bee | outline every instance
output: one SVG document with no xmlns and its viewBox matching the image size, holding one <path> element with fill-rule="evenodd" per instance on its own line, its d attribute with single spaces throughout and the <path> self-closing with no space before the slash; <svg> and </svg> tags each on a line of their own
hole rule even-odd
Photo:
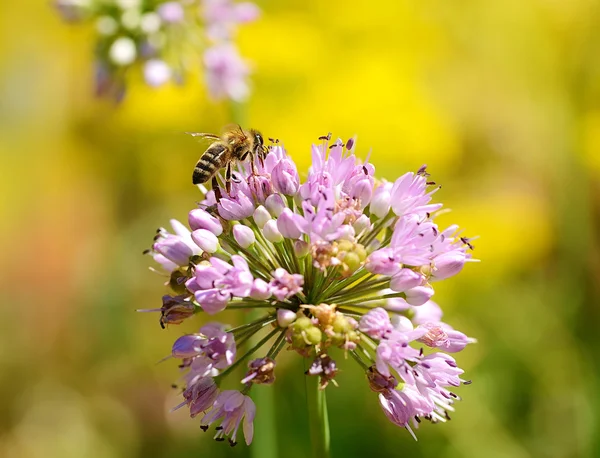
<svg viewBox="0 0 600 458">
<path fill-rule="evenodd" d="M 225 131 L 222 136 L 208 133 L 188 133 L 193 136 L 205 138 L 213 141 L 200 158 L 193 171 L 192 180 L 193 184 L 205 183 L 212 178 L 212 185 L 217 201 L 221 200 L 221 194 L 216 177 L 218 170 L 226 168 L 225 177 L 226 191 L 230 194 L 232 177 L 232 169 L 236 162 L 250 158 L 252 172 L 256 174 L 255 158 L 262 161 L 267 152 L 262 135 L 256 130 L 252 129 L 245 131 L 239 125 Z"/>
</svg>

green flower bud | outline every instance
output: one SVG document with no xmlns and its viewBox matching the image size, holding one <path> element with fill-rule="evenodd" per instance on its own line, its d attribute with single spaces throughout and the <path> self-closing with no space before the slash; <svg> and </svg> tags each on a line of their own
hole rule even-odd
<svg viewBox="0 0 600 458">
<path fill-rule="evenodd" d="M 354 253 L 356 253 L 358 255 L 362 263 L 363 262 L 364 262 L 367 256 L 367 252 L 365 248 L 362 244 L 358 244 L 355 246 Z"/>
<path fill-rule="evenodd" d="M 339 251 L 344 251 L 349 252 L 353 250 L 354 246 L 354 245 L 351 241 L 347 240 L 343 240 L 339 242 L 337 246 Z"/>
<path fill-rule="evenodd" d="M 315 345 L 321 342 L 322 338 L 322 333 L 320 329 L 316 327 L 312 327 L 305 330 L 305 335 L 306 339 L 311 345 Z"/>
<path fill-rule="evenodd" d="M 305 330 L 313 326 L 312 322 L 309 317 L 304 316 L 299 318 L 294 322 L 292 326 L 294 330 L 294 331 L 299 332 L 303 330 Z"/>
<path fill-rule="evenodd" d="M 347 252 L 343 258 L 343 262 L 347 267 L 350 273 L 352 273 L 356 271 L 361 265 L 361 260 L 359 256 L 359 255 L 354 252 Z"/>
</svg>

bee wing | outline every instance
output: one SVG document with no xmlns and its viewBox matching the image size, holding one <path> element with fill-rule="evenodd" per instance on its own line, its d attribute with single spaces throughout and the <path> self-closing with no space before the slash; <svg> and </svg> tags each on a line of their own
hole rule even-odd
<svg viewBox="0 0 600 458">
<path fill-rule="evenodd" d="M 217 135 L 209 133 L 193 132 L 186 132 L 184 133 L 190 135 L 193 137 L 199 137 L 203 138 L 208 139 L 220 140 L 221 137 Z"/>
</svg>

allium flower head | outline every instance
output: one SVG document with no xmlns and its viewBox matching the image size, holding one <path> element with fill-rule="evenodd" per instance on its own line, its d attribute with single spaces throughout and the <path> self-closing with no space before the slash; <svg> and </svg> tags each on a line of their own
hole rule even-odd
<svg viewBox="0 0 600 458">
<path fill-rule="evenodd" d="M 248 96 L 250 89 L 247 81 L 250 71 L 248 64 L 239 54 L 234 40 L 238 26 L 256 20 L 260 14 L 258 9 L 252 2 L 235 2 L 231 0 L 175 0 L 139 1 L 73 0 L 55 0 L 55 6 L 64 19 L 70 22 L 92 22 L 96 31 L 95 55 L 96 65 L 95 91 L 98 96 L 105 96 L 119 101 L 125 96 L 126 76 L 133 69 L 140 69 L 146 84 L 152 87 L 159 87 L 171 81 L 179 83 L 190 69 L 190 63 L 203 64 L 208 91 L 213 99 L 229 99 L 240 101 Z"/>
<path fill-rule="evenodd" d="M 356 157 L 354 139 L 345 145 L 326 136 L 312 148 L 312 163 L 305 180 L 301 180 L 294 162 L 279 143 L 269 147 L 268 154 L 254 164 L 239 163 L 228 191 L 223 185 L 218 202 L 213 191 L 206 192 L 198 207 L 189 212 L 190 230 L 174 220 L 172 233 L 160 229 L 150 252 L 169 278 L 167 285 L 177 293 L 167 297 L 161 310 L 161 325 L 177 324 L 198 311 L 218 318 L 237 308 L 262 310 L 264 316 L 232 328 L 214 321 L 201 328 L 199 333 L 180 336 L 171 349 L 171 356 L 180 360 L 187 384 L 181 406 L 188 405 L 192 417 L 204 412 L 201 423 L 204 430 L 214 423 L 219 424 L 215 438 L 235 443 L 238 429 L 242 423 L 246 442 L 251 442 L 255 407 L 249 396 L 254 385 L 275 383 L 278 354 L 285 349 L 307 359 L 305 376 L 318 378 L 320 389 L 344 383 L 344 373 L 339 370 L 341 359 L 351 356 L 363 369 L 370 389 L 377 393 L 382 411 L 391 422 L 412 432 L 423 418 L 435 422 L 446 421 L 458 397 L 452 390 L 465 381 L 455 359 L 445 352 L 457 353 L 474 340 L 442 322 L 441 308 L 431 301 L 434 283 L 459 273 L 471 258 L 472 243 L 454 226 L 440 230 L 434 220 L 441 205 L 430 201 L 437 188 L 424 168 L 405 174 L 393 182 L 378 181 L 373 165 Z M 249 368 L 238 389 L 218 392 L 219 384 L 241 363 Z"/>
</svg>

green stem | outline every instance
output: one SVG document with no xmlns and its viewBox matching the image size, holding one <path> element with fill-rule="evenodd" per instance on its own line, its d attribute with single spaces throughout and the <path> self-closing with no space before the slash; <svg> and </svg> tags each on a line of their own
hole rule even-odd
<svg viewBox="0 0 600 458">
<path fill-rule="evenodd" d="M 360 279 L 366 275 L 375 276 L 362 267 L 348 278 L 337 283 L 334 283 L 324 291 L 321 297 L 330 297 L 336 294 L 347 286 L 352 284 Z"/>
<path fill-rule="evenodd" d="M 355 297 L 354 295 L 343 298 L 345 300 L 335 300 L 335 298 L 332 299 L 332 302 L 334 302 L 338 305 L 349 306 L 363 308 L 373 308 L 362 304 L 356 304 L 353 302 L 363 302 L 378 301 L 387 299 L 392 298 L 396 298 L 400 297 L 405 298 L 405 293 L 390 293 L 392 294 L 379 295 L 381 296 Z"/>
<path fill-rule="evenodd" d="M 254 387 L 252 395 L 253 400 L 256 404 L 258 413 L 254 421 L 255 431 L 252 445 L 249 450 L 252 458 L 278 458 L 277 429 L 275 402 L 274 397 L 275 393 L 272 386 L 263 386 L 259 385 Z M 260 309 L 250 312 L 250 317 L 254 318 L 261 313 Z M 267 336 L 269 339 L 279 331 L 275 329 Z M 283 332 L 276 341 L 274 345 L 277 345 Z M 253 339 L 258 341 L 258 336 Z M 258 343 L 262 346 L 262 341 Z M 267 339 L 262 339 L 266 342 Z"/>
<path fill-rule="evenodd" d="M 312 458 L 330 458 L 330 435 L 326 399 L 325 390 L 319 389 L 319 382 L 318 377 L 310 376 L 305 376 L 305 383 L 309 423 L 312 447 Z M 305 359 L 305 369 L 308 369 L 308 360 Z"/>
</svg>

